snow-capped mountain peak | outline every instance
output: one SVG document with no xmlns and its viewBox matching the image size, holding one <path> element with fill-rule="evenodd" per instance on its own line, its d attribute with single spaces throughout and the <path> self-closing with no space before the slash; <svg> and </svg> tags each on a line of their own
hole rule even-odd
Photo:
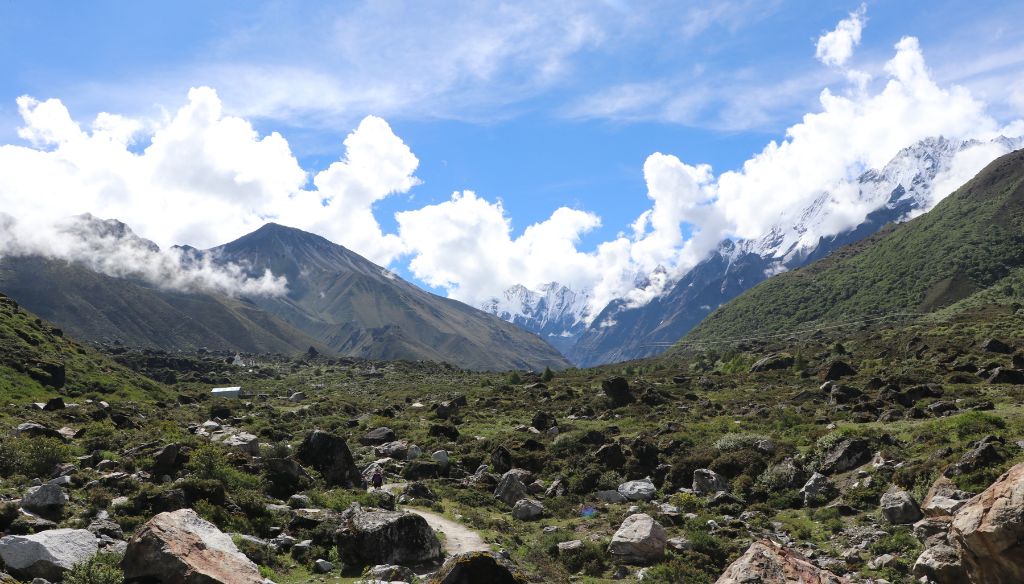
<svg viewBox="0 0 1024 584">
<path fill-rule="evenodd" d="M 588 291 L 578 291 L 557 282 L 550 282 L 537 287 L 536 291 L 519 284 L 512 286 L 505 290 L 501 296 L 492 297 L 479 305 L 480 309 L 537 334 L 557 348 L 561 345 L 572 344 L 576 335 L 585 328 L 590 316 L 590 295 Z"/>
</svg>

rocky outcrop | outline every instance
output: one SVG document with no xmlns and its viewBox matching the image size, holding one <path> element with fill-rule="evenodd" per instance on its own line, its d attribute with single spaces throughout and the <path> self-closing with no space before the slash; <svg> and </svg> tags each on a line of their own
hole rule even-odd
<svg viewBox="0 0 1024 584">
<path fill-rule="evenodd" d="M 471 552 L 450 556 L 439 571 L 430 578 L 429 584 L 477 584 L 481 583 L 496 584 L 527 584 L 528 580 L 525 574 L 508 561 L 490 552 Z"/>
<path fill-rule="evenodd" d="M 961 561 L 972 582 L 983 582 L 987 584 L 1004 584 L 1024 582 L 1024 463 L 1015 466 L 1001 476 L 983 492 L 970 500 L 955 514 L 950 528 L 949 539 L 959 548 Z"/>
<path fill-rule="evenodd" d="M 359 566 L 388 564 L 411 565 L 440 560 L 443 556 L 440 541 L 423 517 L 411 513 L 369 508 L 365 510 L 354 504 L 342 514 L 341 526 L 336 535 L 336 540 L 339 556 L 346 566 Z"/>
<path fill-rule="evenodd" d="M 346 486 L 358 485 L 360 481 L 360 474 L 356 468 L 351 452 L 344 438 L 319 430 L 314 430 L 307 435 L 297 450 L 296 457 L 302 463 L 319 471 L 329 485 Z"/>
<path fill-rule="evenodd" d="M 231 537 L 220 531 L 217 527 L 201 518 L 192 509 L 182 509 L 177 511 L 161 513 L 149 520 L 131 539 L 122 562 L 126 580 L 178 584 L 262 584 L 263 580 L 256 565 L 238 550 Z"/>
<path fill-rule="evenodd" d="M 80 529 L 54 529 L 26 536 L 13 535 L 0 538 L 0 559 L 10 572 L 25 579 L 42 578 L 53 581 L 59 581 L 65 572 L 93 557 L 98 551 L 98 542 L 96 537 L 91 531 Z"/>
<path fill-rule="evenodd" d="M 641 512 L 630 516 L 625 519 L 613 536 L 609 546 L 608 551 L 615 559 L 630 563 L 649 563 L 661 559 L 664 555 L 667 537 L 666 533 L 663 527 L 649 515 Z"/>
<path fill-rule="evenodd" d="M 784 353 L 770 355 L 765 357 L 752 364 L 750 372 L 761 372 L 786 369 L 792 367 L 795 362 L 795 358 L 791 355 Z"/>
<path fill-rule="evenodd" d="M 719 578 L 715 584 L 786 584 L 798 582 L 802 584 L 847 584 L 848 580 L 815 566 L 802 556 L 773 542 L 765 540 L 754 542 L 742 556 L 733 562 Z"/>
</svg>

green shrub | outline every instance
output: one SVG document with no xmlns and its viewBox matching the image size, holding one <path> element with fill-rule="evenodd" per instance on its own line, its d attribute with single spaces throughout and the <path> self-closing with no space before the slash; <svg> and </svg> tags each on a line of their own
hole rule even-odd
<svg viewBox="0 0 1024 584">
<path fill-rule="evenodd" d="M 47 437 L 28 438 L 24 437 L 17 437 L 0 442 L 0 476 L 8 476 L 15 473 L 30 477 L 37 477 L 48 478 L 58 464 L 69 462 L 73 455 L 72 449 L 57 438 Z"/>
<path fill-rule="evenodd" d="M 68 584 L 123 584 L 124 576 L 120 567 L 121 555 L 117 554 L 101 553 L 78 565 L 64 575 L 63 583 Z"/>
</svg>

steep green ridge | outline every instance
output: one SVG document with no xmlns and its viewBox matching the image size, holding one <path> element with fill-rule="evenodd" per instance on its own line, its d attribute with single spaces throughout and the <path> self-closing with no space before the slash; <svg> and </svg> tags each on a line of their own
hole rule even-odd
<svg viewBox="0 0 1024 584">
<path fill-rule="evenodd" d="M 688 341 L 711 341 L 763 335 L 793 330 L 811 323 L 826 325 L 841 321 L 899 313 L 932 312 L 994 285 L 1024 263 L 1024 151 L 1015 151 L 993 162 L 974 178 L 923 216 L 883 231 L 807 267 L 773 277 L 719 308 L 684 338 Z"/>
<path fill-rule="evenodd" d="M 37 257 L 8 257 L 0 261 L 0 289 L 40 316 L 58 324 L 74 337 L 95 342 L 119 341 L 127 345 L 175 350 L 193 350 L 204 347 L 218 350 L 291 354 L 306 351 L 310 345 L 327 352 L 325 346 L 282 320 L 247 301 L 209 293 L 189 293 L 158 289 L 139 281 L 103 275 L 80 265 Z"/>
<path fill-rule="evenodd" d="M 115 363 L 108 358 L 65 337 L 64 332 L 21 308 L 13 299 L 0 294 L 0 394 L 4 400 L 19 401 L 31 399 L 45 399 L 61 395 L 71 397 L 115 397 L 131 400 L 158 397 L 166 391 L 160 385 Z"/>
</svg>

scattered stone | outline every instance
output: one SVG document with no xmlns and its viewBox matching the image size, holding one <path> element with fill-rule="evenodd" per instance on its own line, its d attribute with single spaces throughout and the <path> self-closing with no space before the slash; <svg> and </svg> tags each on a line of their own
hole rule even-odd
<svg viewBox="0 0 1024 584">
<path fill-rule="evenodd" d="M 992 338 L 986 340 L 981 344 L 981 348 L 986 351 L 999 354 L 1009 354 L 1013 353 L 1013 348 L 1005 342 Z"/>
<path fill-rule="evenodd" d="M 956 584 L 968 582 L 964 569 L 957 551 L 947 544 L 940 543 L 924 550 L 917 559 L 912 569 L 913 574 L 915 578 L 925 578 L 927 582 L 934 582 Z"/>
<path fill-rule="evenodd" d="M 945 476 L 950 477 L 970 473 L 980 468 L 987 467 L 1000 463 L 1004 458 L 993 442 L 983 440 L 973 444 L 971 448 L 962 456 L 961 460 L 947 468 L 944 473 Z"/>
<path fill-rule="evenodd" d="M 841 360 L 832 361 L 822 372 L 821 377 L 822 381 L 837 381 L 845 377 L 855 375 L 857 371 L 852 366 Z"/>
<path fill-rule="evenodd" d="M 897 489 L 892 489 L 882 495 L 880 502 L 880 510 L 883 517 L 890 523 L 895 525 L 906 524 L 912 524 L 922 518 L 922 513 L 917 503 L 909 493 L 903 490 Z"/>
<path fill-rule="evenodd" d="M 930 488 L 923 501 L 921 509 L 926 517 L 946 517 L 955 514 L 973 494 L 959 490 L 953 482 L 945 476 L 940 476 Z"/>
<path fill-rule="evenodd" d="M 1024 371 L 1017 369 L 1013 369 L 997 367 L 992 372 L 987 381 L 990 384 L 1008 384 L 1019 385 L 1024 384 Z"/>
<path fill-rule="evenodd" d="M 491 463 L 496 473 L 504 473 L 512 469 L 513 463 L 511 452 L 504 445 L 500 445 L 491 453 Z"/>
<path fill-rule="evenodd" d="M 551 413 L 544 411 L 539 411 L 532 417 L 532 426 L 541 432 L 545 432 L 551 428 L 556 427 L 558 424 L 556 418 Z"/>
<path fill-rule="evenodd" d="M 709 469 L 698 469 L 694 471 L 692 487 L 693 491 L 699 495 L 704 495 L 728 491 L 728 481 L 723 477 L 717 473 Z"/>
<path fill-rule="evenodd" d="M 334 565 L 330 562 L 324 559 L 317 559 L 314 563 L 313 569 L 315 573 L 322 574 L 328 573 L 334 570 Z"/>
<path fill-rule="evenodd" d="M 801 555 L 778 544 L 767 540 L 753 542 L 744 554 L 730 565 L 715 584 L 786 584 L 798 582 L 802 584 L 847 584 L 848 580 L 816 566 Z"/>
<path fill-rule="evenodd" d="M 398 582 L 404 582 L 408 583 L 418 581 L 416 574 L 410 568 L 403 566 L 391 564 L 382 564 L 370 568 L 366 573 L 367 578 L 372 581 L 389 582 L 389 583 Z"/>
<path fill-rule="evenodd" d="M 366 433 L 364 437 L 359 440 L 360 444 L 369 446 L 383 444 L 389 442 L 394 441 L 396 436 L 393 430 L 387 427 L 378 427 Z"/>
<path fill-rule="evenodd" d="M 621 406 L 635 401 L 635 398 L 631 391 L 628 383 L 626 379 L 622 377 L 612 377 L 602 381 L 602 390 L 614 406 Z"/>
<path fill-rule="evenodd" d="M 656 488 L 649 478 L 644 478 L 646 479 L 630 481 L 619 485 L 617 490 L 624 498 L 630 501 L 649 501 L 653 499 L 656 493 Z"/>
<path fill-rule="evenodd" d="M 64 438 L 58 431 L 40 424 L 32 422 L 26 422 L 18 425 L 15 429 L 16 436 L 35 437 L 46 437 L 55 438 L 63 440 Z"/>
<path fill-rule="evenodd" d="M 60 485 L 47 483 L 42 485 L 29 488 L 23 496 L 21 502 L 21 507 L 30 511 L 46 514 L 58 511 L 64 507 L 69 501 L 69 497 Z"/>
<path fill-rule="evenodd" d="M 238 550 L 232 539 L 210 523 L 201 518 L 192 509 L 182 509 L 177 511 L 161 513 L 155 516 L 142 526 L 129 542 L 122 564 L 126 580 L 191 583 L 262 584 L 263 580 L 256 565 Z"/>
<path fill-rule="evenodd" d="M 780 353 L 764 357 L 753 364 L 750 370 L 752 372 L 761 372 L 786 369 L 792 367 L 795 362 L 795 358 L 791 355 L 784 353 Z"/>
<path fill-rule="evenodd" d="M 872 452 L 869 443 L 864 438 L 847 438 L 834 445 L 829 451 L 824 454 L 819 465 L 819 470 L 822 474 L 829 475 L 845 472 L 865 464 L 871 460 Z"/>
<path fill-rule="evenodd" d="M 620 445 L 616 443 L 602 445 L 595 454 L 595 458 L 605 467 L 612 470 L 617 470 L 622 468 L 625 464 L 626 458 Z"/>
<path fill-rule="evenodd" d="M 88 560 L 98 553 L 98 544 L 96 536 L 91 531 L 80 529 L 53 529 L 30 535 L 10 535 L 0 539 L 0 559 L 13 575 L 24 578 L 43 578 L 54 581 L 62 580 L 63 573 Z"/>
<path fill-rule="evenodd" d="M 295 403 L 299 403 L 305 401 L 307 397 L 305 393 L 300 391 L 298 391 L 293 393 L 289 396 L 288 401 Z"/>
<path fill-rule="evenodd" d="M 803 497 L 804 505 L 808 507 L 822 504 L 830 500 L 834 495 L 835 487 L 829 478 L 815 471 L 801 489 L 800 493 Z"/>
<path fill-rule="evenodd" d="M 626 502 L 626 498 L 616 490 L 604 490 L 595 492 L 595 497 L 600 501 L 607 503 L 616 504 Z"/>
<path fill-rule="evenodd" d="M 525 575 L 507 559 L 490 552 L 470 552 L 450 556 L 441 568 L 430 580 L 431 584 L 527 584 L 529 581 Z"/>
<path fill-rule="evenodd" d="M 437 462 L 443 469 L 447 469 L 450 463 L 449 459 L 449 455 L 447 451 L 443 450 L 437 450 L 431 454 L 431 458 Z"/>
<path fill-rule="evenodd" d="M 494 492 L 495 497 L 500 499 L 512 508 L 519 500 L 527 498 L 528 493 L 526 488 L 516 475 L 510 472 L 506 472 L 503 476 Z"/>
<path fill-rule="evenodd" d="M 577 554 L 583 551 L 585 547 L 584 543 L 580 540 L 570 540 L 572 541 L 561 542 L 557 544 L 557 548 L 559 556 L 569 556 Z"/>
<path fill-rule="evenodd" d="M 544 507 L 542 503 L 534 499 L 524 498 L 516 502 L 512 510 L 512 514 L 513 518 L 524 521 L 530 521 L 541 517 L 544 512 Z"/>
<path fill-rule="evenodd" d="M 663 557 L 667 539 L 666 533 L 663 527 L 649 515 L 642 513 L 631 515 L 625 519 L 613 536 L 607 551 L 618 560 L 631 563 L 647 563 L 659 560 Z"/>
</svg>

